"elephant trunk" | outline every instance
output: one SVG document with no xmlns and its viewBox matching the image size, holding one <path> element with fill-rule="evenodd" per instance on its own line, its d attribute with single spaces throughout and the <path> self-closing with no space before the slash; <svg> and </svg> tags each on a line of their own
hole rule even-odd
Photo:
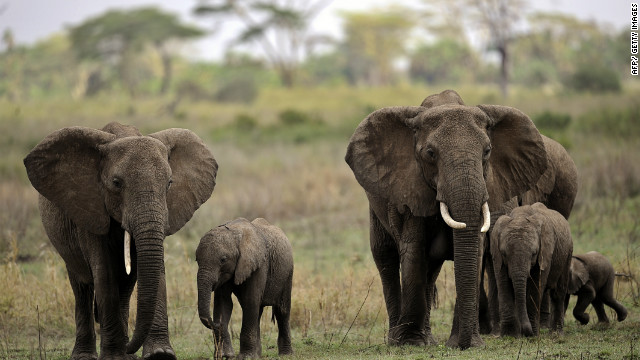
<svg viewBox="0 0 640 360">
<path fill-rule="evenodd" d="M 164 252 L 163 243 L 165 235 L 163 221 L 158 220 L 167 218 L 160 212 L 147 209 L 143 215 L 139 215 L 130 224 L 131 233 L 136 247 L 137 262 L 138 295 L 136 325 L 132 337 L 126 348 L 127 353 L 135 353 L 142 345 L 151 329 L 154 319 L 158 297 L 159 284 L 164 273 Z M 144 209 L 156 208 L 151 205 L 140 203 L 139 208 Z"/>
<path fill-rule="evenodd" d="M 210 310 L 211 306 L 211 294 L 213 287 L 212 281 L 211 281 L 209 276 L 201 269 L 199 269 L 197 277 L 198 295 L 198 314 L 201 321 L 206 328 L 212 329 L 213 325 L 213 319 L 212 321 Z"/>
<path fill-rule="evenodd" d="M 465 349 L 471 346 L 472 337 L 478 320 L 477 314 L 479 259 L 479 228 L 476 226 L 469 226 L 463 230 L 454 230 L 454 249 L 455 279 L 458 309 L 459 325 L 459 348 Z"/>
<path fill-rule="evenodd" d="M 527 279 L 529 275 L 529 271 L 520 264 L 514 269 L 515 270 L 510 272 L 510 278 L 511 276 L 514 292 L 515 309 L 520 325 L 520 334 L 528 337 L 533 336 L 532 326 L 530 322 L 527 310 Z"/>
</svg>

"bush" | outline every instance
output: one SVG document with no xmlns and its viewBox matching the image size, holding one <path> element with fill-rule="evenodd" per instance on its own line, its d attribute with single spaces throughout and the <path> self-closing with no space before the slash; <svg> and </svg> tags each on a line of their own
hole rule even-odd
<svg viewBox="0 0 640 360">
<path fill-rule="evenodd" d="M 215 97 L 216 101 L 226 103 L 252 103 L 256 98 L 258 94 L 258 88 L 255 81 L 253 78 L 247 77 L 237 77 L 222 85 L 217 91 L 214 97 Z"/>
<path fill-rule="evenodd" d="M 571 115 L 564 113 L 557 113 L 549 111 L 545 111 L 538 114 L 533 117 L 533 120 L 537 127 L 542 129 L 557 130 L 563 130 L 567 128 L 570 124 L 571 120 Z"/>
<path fill-rule="evenodd" d="M 575 73 L 571 76 L 569 78 L 565 85 L 569 88 L 578 91 L 605 92 L 619 92 L 621 89 L 621 83 L 618 74 L 613 70 L 603 66 L 584 66 L 577 69 Z"/>
<path fill-rule="evenodd" d="M 256 128 L 258 124 L 258 122 L 253 116 L 243 113 L 236 115 L 235 119 L 234 120 L 234 125 L 236 129 L 241 130 L 252 130 Z"/>
<path fill-rule="evenodd" d="M 605 108 L 595 111 L 587 112 L 579 118 L 580 129 L 585 132 L 595 133 L 606 136 L 631 139 L 640 136 L 640 103 L 635 103 L 626 108 L 619 109 L 617 108 Z"/>
<path fill-rule="evenodd" d="M 304 112 L 298 110 L 292 109 L 286 109 L 279 113 L 278 117 L 281 123 L 288 126 L 305 124 L 312 122 L 311 116 Z"/>
</svg>

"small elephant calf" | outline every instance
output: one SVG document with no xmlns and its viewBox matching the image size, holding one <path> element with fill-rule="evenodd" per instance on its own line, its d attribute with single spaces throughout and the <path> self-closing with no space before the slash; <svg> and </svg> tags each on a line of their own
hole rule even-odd
<svg viewBox="0 0 640 360">
<path fill-rule="evenodd" d="M 213 330 L 216 344 L 216 357 L 234 357 L 234 352 L 228 330 L 228 325 L 233 306 L 231 296 L 232 292 L 236 296 L 243 312 L 240 340 L 240 357 L 261 357 L 260 320 L 264 306 L 272 306 L 274 316 L 278 326 L 278 349 L 280 355 L 292 354 L 289 321 L 290 315 L 293 268 L 293 258 L 291 244 L 282 230 L 261 218 L 256 219 L 250 222 L 242 217 L 210 230 L 201 239 L 196 252 L 196 259 L 199 267 L 197 276 L 199 317 L 204 325 Z M 214 291 L 213 319 L 210 314 L 211 291 Z"/>
<path fill-rule="evenodd" d="M 614 309 L 617 315 L 618 321 L 623 321 L 627 316 L 627 309 L 614 298 L 614 291 L 615 273 L 612 265 L 605 256 L 597 252 L 593 251 L 585 254 L 573 256 L 570 269 L 571 276 L 569 281 L 568 292 L 565 303 L 565 309 L 569 299 L 569 294 L 578 296 L 577 302 L 573 312 L 574 317 L 583 325 L 588 324 L 589 320 L 589 315 L 584 311 L 591 303 L 595 309 L 599 322 L 606 323 L 610 322 L 604 309 L 604 304 Z"/>
</svg>

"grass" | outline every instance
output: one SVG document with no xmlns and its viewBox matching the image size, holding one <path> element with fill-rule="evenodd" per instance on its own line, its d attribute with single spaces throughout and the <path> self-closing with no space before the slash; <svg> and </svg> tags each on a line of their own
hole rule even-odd
<svg viewBox="0 0 640 360">
<path fill-rule="evenodd" d="M 563 132 L 571 144 L 570 152 L 579 169 L 580 186 L 571 221 L 576 254 L 596 249 L 609 257 L 617 271 L 632 276 L 617 278 L 617 297 L 631 310 L 628 320 L 608 326 L 578 326 L 568 312 L 564 337 L 544 333 L 536 339 L 507 339 L 484 336 L 486 346 L 464 352 L 443 346 L 449 335 L 455 290 L 453 264 L 447 261 L 438 280 L 439 308 L 432 311 L 433 332 L 440 346 L 391 348 L 384 343 L 388 324 L 379 277 L 370 254 L 368 242 L 368 201 L 343 159 L 348 138 L 359 121 L 371 111 L 387 105 L 418 105 L 425 96 L 443 89 L 402 86 L 382 89 L 278 89 L 262 93 L 253 105 L 235 105 L 198 102 L 180 104 L 180 118 L 173 118 L 164 111 L 164 99 L 100 98 L 84 102 L 53 100 L 18 104 L 0 103 L 0 203 L 0 297 L 0 358 L 67 358 L 74 343 L 74 302 L 62 260 L 52 250 L 41 226 L 37 210 L 37 195 L 28 183 L 21 158 L 48 133 L 63 126 L 80 125 L 99 128 L 113 120 L 134 124 L 145 134 L 169 127 L 191 128 L 206 141 L 220 164 L 218 183 L 211 199 L 201 207 L 183 229 L 165 241 L 169 322 L 172 342 L 180 359 L 211 359 L 213 348 L 211 334 L 201 324 L 196 314 L 195 249 L 201 236 L 211 228 L 236 217 L 264 217 L 284 229 L 294 246 L 295 268 L 291 323 L 296 359 L 427 358 L 484 359 L 509 358 L 534 359 L 618 359 L 639 357 L 640 290 L 636 281 L 640 267 L 640 147 L 637 138 L 592 133 L 581 128 L 581 119 L 601 108 L 625 107 L 638 93 L 634 88 L 620 95 L 551 95 L 527 89 L 514 89 L 512 98 L 504 102 L 491 89 L 462 87 L 458 90 L 467 103 L 505 103 L 532 115 L 546 111 L 569 114 L 573 120 Z M 270 309 L 262 319 L 263 357 L 277 357 L 277 329 L 270 321 Z M 236 305 L 231 327 L 237 352 L 241 313 Z M 297 110 L 299 121 L 281 121 L 282 112 Z M 238 126 L 235 122 L 240 113 L 254 119 Z M 135 305 L 130 318 L 135 320 Z"/>
</svg>

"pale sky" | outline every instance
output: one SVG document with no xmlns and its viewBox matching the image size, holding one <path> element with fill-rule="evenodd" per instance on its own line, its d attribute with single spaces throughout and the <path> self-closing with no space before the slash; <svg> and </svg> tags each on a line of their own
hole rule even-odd
<svg viewBox="0 0 640 360">
<path fill-rule="evenodd" d="M 8 28 L 12 29 L 17 44 L 32 44 L 57 32 L 62 32 L 68 25 L 77 25 L 90 16 L 98 15 L 109 9 L 118 8 L 122 9 L 152 5 L 178 14 L 185 23 L 194 23 L 204 28 L 212 28 L 212 20 L 207 18 L 198 18 L 192 15 L 192 10 L 198 2 L 194 0 L 35 0 L 0 0 L 0 33 Z M 606 23 L 619 29 L 630 24 L 630 3 L 639 1 L 617 0 L 604 1 L 600 0 L 529 0 L 530 10 L 549 11 L 556 11 L 573 14 L 579 18 L 587 20 L 595 20 L 600 23 Z M 421 0 L 398 0 L 394 1 L 374 0 L 334 0 L 314 21 L 312 30 L 317 33 L 328 34 L 336 38 L 341 38 L 341 28 L 339 12 L 345 10 L 365 10 L 379 8 L 394 4 L 414 6 L 421 3 Z M 193 49 L 190 54 L 198 58 L 212 59 L 219 58 L 223 50 L 224 34 L 216 37 L 210 36 L 196 42 L 189 49 Z"/>
</svg>

